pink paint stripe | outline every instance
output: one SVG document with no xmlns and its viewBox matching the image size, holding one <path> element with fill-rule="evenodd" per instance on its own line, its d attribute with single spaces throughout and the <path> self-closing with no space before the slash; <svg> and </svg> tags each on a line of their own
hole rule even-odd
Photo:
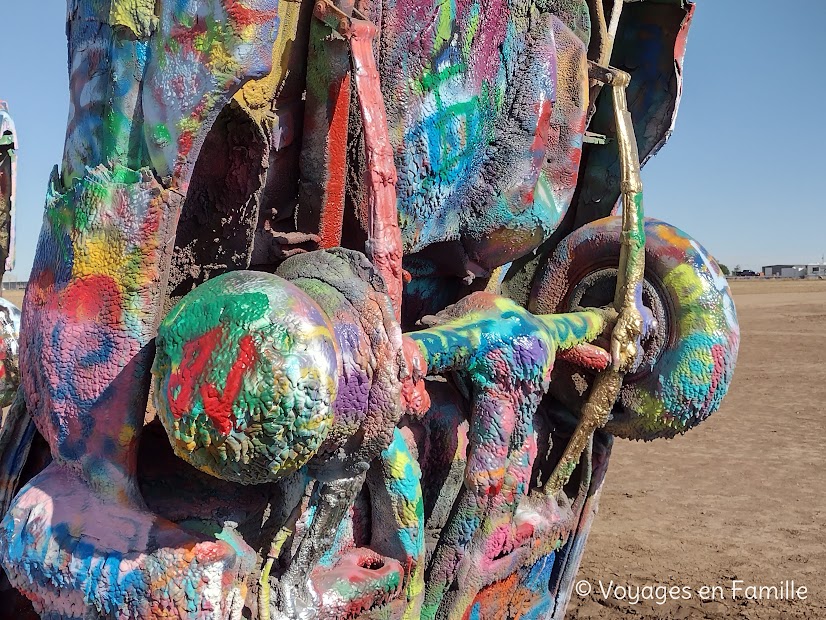
<svg viewBox="0 0 826 620">
<path fill-rule="evenodd" d="M 396 187 L 397 177 L 387 124 L 386 111 L 380 87 L 379 75 L 375 62 L 372 43 L 378 32 L 376 26 L 366 21 L 353 19 L 350 25 L 349 37 L 364 129 L 366 156 L 366 174 L 368 237 L 367 254 L 384 279 L 392 302 L 397 320 L 401 319 L 402 281 L 402 240 L 398 220 Z"/>
</svg>

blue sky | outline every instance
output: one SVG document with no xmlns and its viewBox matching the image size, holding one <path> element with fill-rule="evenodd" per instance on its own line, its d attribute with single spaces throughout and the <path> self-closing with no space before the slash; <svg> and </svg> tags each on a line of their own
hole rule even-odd
<svg viewBox="0 0 826 620">
<path fill-rule="evenodd" d="M 668 221 L 690 233 L 726 265 L 753 268 L 772 263 L 819 262 L 826 249 L 826 207 L 822 183 L 826 175 L 826 149 L 823 144 L 821 107 L 826 99 L 822 65 L 826 58 L 826 4 L 819 0 L 802 0 L 792 3 L 763 0 L 700 0 L 688 44 L 684 98 L 673 138 L 644 171 L 647 214 Z M 61 158 L 67 115 L 67 86 L 65 27 L 65 0 L 8 1 L 2 10 L 3 29 L 0 38 L 0 99 L 8 100 L 19 131 L 18 259 L 14 274 L 25 278 L 30 270 L 40 225 L 47 181 L 51 169 Z"/>
</svg>

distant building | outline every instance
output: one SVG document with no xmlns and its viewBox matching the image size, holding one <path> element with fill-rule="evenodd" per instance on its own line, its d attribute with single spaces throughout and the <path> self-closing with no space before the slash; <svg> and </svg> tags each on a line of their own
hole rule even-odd
<svg viewBox="0 0 826 620">
<path fill-rule="evenodd" d="M 29 280 L 20 280 L 14 273 L 10 272 L 4 275 L 2 279 L 2 290 L 25 290 Z"/>
<path fill-rule="evenodd" d="M 763 266 L 762 271 L 764 276 L 769 277 L 800 278 L 811 277 L 822 277 L 826 276 L 826 264 L 810 264 L 808 265 L 779 265 Z"/>
</svg>

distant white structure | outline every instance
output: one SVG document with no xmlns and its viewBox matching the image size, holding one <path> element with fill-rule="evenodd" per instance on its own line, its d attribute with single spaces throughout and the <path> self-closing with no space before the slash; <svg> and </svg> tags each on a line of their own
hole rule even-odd
<svg viewBox="0 0 826 620">
<path fill-rule="evenodd" d="M 13 272 L 9 272 L 4 275 L 2 285 L 2 290 L 24 290 L 28 284 L 28 280 L 22 280 L 16 276 Z"/>
<path fill-rule="evenodd" d="M 807 265 L 777 265 L 763 266 L 762 271 L 764 276 L 769 277 L 797 278 L 814 277 L 826 277 L 826 264 L 811 264 Z"/>
</svg>

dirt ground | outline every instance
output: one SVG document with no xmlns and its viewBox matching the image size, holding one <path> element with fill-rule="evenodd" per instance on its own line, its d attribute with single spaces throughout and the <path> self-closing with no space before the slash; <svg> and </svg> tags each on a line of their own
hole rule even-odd
<svg viewBox="0 0 826 620">
<path fill-rule="evenodd" d="M 14 304 L 19 308 L 22 306 L 24 291 L 22 290 L 2 290 L 2 297 L 10 301 Z"/>
<path fill-rule="evenodd" d="M 598 517 L 592 531 L 578 580 L 586 580 L 593 590 L 589 597 L 573 596 L 567 617 L 572 620 L 634 617 L 648 619 L 741 618 L 750 620 L 826 618 L 826 456 L 824 450 L 826 415 L 826 281 L 739 281 L 731 283 L 741 326 L 741 348 L 733 383 L 720 411 L 696 429 L 675 440 L 647 444 L 616 441 Z M 627 599 L 644 586 L 679 586 L 686 600 L 629 604 Z M 771 600 L 773 591 L 754 592 L 732 591 L 732 581 L 740 588 L 786 584 L 784 594 L 806 586 L 806 600 Z M 712 600 L 702 601 L 702 586 L 720 586 Z M 641 590 L 640 598 L 657 597 L 657 591 Z"/>
</svg>

